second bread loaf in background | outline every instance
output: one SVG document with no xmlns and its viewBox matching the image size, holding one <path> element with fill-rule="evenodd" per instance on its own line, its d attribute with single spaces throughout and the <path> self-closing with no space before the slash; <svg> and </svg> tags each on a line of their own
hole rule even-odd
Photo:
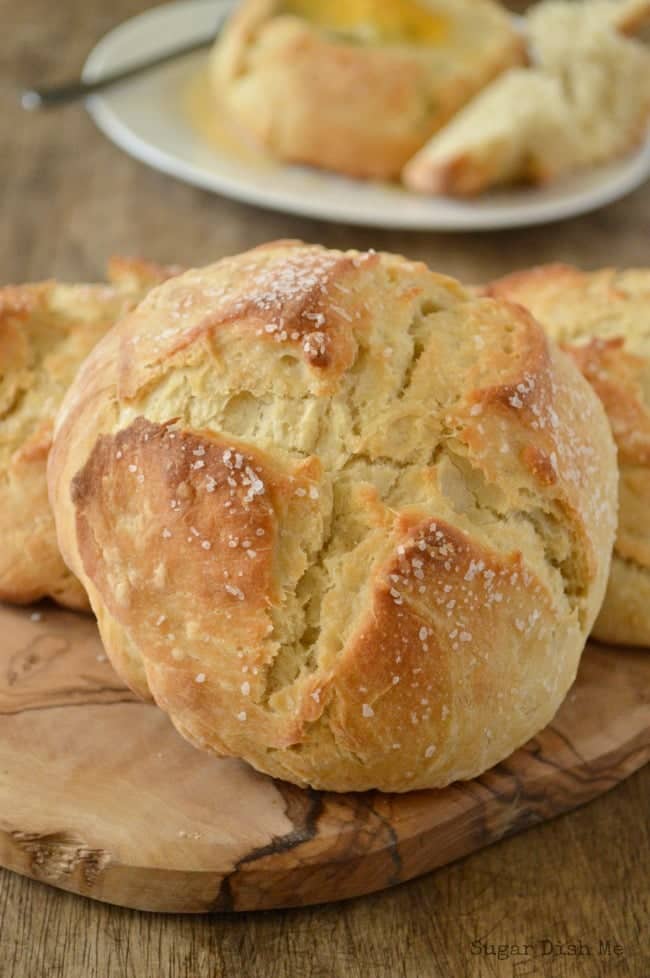
<svg viewBox="0 0 650 978">
<path fill-rule="evenodd" d="M 85 591 L 63 563 L 57 547 L 55 529 L 47 495 L 46 468 L 56 413 L 78 366 L 97 342 L 120 316 L 136 305 L 153 285 L 158 284 L 178 269 L 165 268 L 140 260 L 115 258 L 109 264 L 109 284 L 71 285 L 53 281 L 1 288 L 0 297 L 0 600 L 23 604 L 48 596 L 61 604 L 76 609 L 89 608 Z"/>
<path fill-rule="evenodd" d="M 619 271 L 610 268 L 588 274 L 570 266 L 556 264 L 519 272 L 493 283 L 488 290 L 490 294 L 521 303 L 531 310 L 554 339 L 564 345 L 602 400 L 608 415 L 617 447 L 620 472 L 620 500 L 619 525 L 606 598 L 594 628 L 594 637 L 617 644 L 650 646 L 650 269 Z"/>
</svg>

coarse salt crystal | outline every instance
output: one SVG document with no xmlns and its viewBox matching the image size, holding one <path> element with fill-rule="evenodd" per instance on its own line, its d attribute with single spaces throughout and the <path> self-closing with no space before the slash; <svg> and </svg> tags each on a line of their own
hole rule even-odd
<svg viewBox="0 0 650 978">
<path fill-rule="evenodd" d="M 226 584 L 225 589 L 228 593 L 235 597 L 239 600 L 243 601 L 245 596 L 241 589 L 236 586 L 230 584 Z"/>
</svg>

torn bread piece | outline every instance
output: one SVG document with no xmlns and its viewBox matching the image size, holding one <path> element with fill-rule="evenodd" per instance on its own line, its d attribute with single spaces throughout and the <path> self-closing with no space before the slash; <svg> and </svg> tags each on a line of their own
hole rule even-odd
<svg viewBox="0 0 650 978">
<path fill-rule="evenodd" d="M 403 173 L 403 180 L 410 189 L 423 193 L 469 196 L 480 193 L 488 187 L 520 180 L 538 183 L 547 181 L 566 168 L 576 151 L 575 139 L 570 120 L 570 114 L 558 80 L 539 71 L 521 69 L 510 71 L 486 89 L 408 163 Z"/>
<path fill-rule="evenodd" d="M 583 18 L 587 15 L 591 23 L 606 27 L 625 35 L 635 35 L 650 22 L 650 0 L 546 0 L 531 7 L 526 18 L 529 27 L 534 24 L 550 29 L 560 26 L 561 18 L 566 16 Z"/>
<path fill-rule="evenodd" d="M 495 186 L 517 182 L 543 183 L 566 173 L 625 155 L 644 139 L 650 117 L 650 51 L 638 41 L 622 36 L 613 29 L 610 16 L 592 16 L 592 4 L 548 3 L 535 7 L 528 20 L 527 28 L 535 64 L 532 68 L 511 70 L 500 77 L 475 98 L 406 165 L 402 179 L 410 189 L 421 192 L 465 196 L 477 194 Z"/>
</svg>

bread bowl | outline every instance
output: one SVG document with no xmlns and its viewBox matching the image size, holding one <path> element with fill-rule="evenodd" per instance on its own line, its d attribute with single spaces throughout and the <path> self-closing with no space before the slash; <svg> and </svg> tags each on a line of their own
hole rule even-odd
<svg viewBox="0 0 650 978">
<path fill-rule="evenodd" d="M 215 45 L 210 70 L 215 114 L 226 117 L 242 132 L 279 160 L 322 167 L 359 178 L 396 179 L 405 163 L 473 94 L 504 69 L 523 60 L 525 46 L 505 11 L 491 0 L 352 0 L 324 0 L 243 0 Z"/>
</svg>

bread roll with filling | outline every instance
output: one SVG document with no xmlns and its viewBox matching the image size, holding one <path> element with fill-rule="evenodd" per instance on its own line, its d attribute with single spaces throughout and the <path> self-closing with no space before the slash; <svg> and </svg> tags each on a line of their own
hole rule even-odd
<svg viewBox="0 0 650 978">
<path fill-rule="evenodd" d="M 210 70 L 215 110 L 221 122 L 225 115 L 238 128 L 277 159 L 323 167 L 358 177 L 390 179 L 398 177 L 404 164 L 468 99 L 503 70 L 524 60 L 524 44 L 505 10 L 490 0 L 299 0 L 243 0 L 215 44 Z"/>
</svg>

